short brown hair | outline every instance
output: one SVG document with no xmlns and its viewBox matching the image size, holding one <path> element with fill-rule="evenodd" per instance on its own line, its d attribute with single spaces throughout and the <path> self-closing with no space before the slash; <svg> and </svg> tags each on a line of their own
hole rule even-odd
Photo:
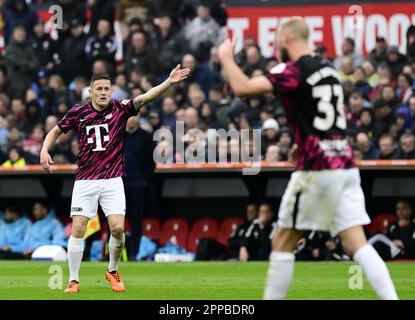
<svg viewBox="0 0 415 320">
<path fill-rule="evenodd" d="M 99 74 L 95 74 L 92 76 L 90 85 L 92 86 L 92 85 L 95 81 L 100 80 L 102 79 L 111 81 L 109 75 L 105 73 L 97 73 Z"/>
</svg>

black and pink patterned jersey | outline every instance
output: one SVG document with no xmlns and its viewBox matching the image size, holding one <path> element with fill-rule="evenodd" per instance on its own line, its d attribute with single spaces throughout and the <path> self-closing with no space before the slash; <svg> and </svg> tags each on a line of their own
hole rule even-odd
<svg viewBox="0 0 415 320">
<path fill-rule="evenodd" d="M 343 91 L 336 71 L 328 60 L 317 56 L 305 55 L 295 62 L 280 63 L 266 75 L 273 85 L 275 94 L 280 95 L 287 115 L 287 119 L 292 129 L 295 141 L 298 145 L 299 156 L 297 166 L 298 170 L 345 169 L 355 167 L 352 155 L 352 149 L 346 138 L 346 120 L 343 101 Z"/>
<path fill-rule="evenodd" d="M 76 171 L 75 180 L 89 180 L 108 179 L 123 176 L 125 169 L 123 158 L 123 145 L 127 120 L 131 116 L 137 115 L 137 111 L 134 106 L 133 100 L 111 100 L 108 107 L 102 111 L 97 111 L 90 103 L 83 105 L 76 105 L 70 109 L 64 117 L 58 122 L 58 127 L 65 133 L 74 128 L 77 133 L 80 152 L 77 161 L 78 167 Z"/>
</svg>

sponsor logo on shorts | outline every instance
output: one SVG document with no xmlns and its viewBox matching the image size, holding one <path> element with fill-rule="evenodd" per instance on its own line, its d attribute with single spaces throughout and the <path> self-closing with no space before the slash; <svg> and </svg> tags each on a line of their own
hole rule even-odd
<svg viewBox="0 0 415 320">
<path fill-rule="evenodd" d="M 80 207 L 72 207 L 71 210 L 71 212 L 80 212 L 84 210 Z"/>
</svg>

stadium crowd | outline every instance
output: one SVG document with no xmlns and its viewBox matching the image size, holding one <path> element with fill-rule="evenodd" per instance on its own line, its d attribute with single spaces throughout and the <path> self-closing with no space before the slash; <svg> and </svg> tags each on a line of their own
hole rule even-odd
<svg viewBox="0 0 415 320">
<path fill-rule="evenodd" d="M 261 159 L 267 161 L 284 161 L 288 159 L 293 140 L 284 110 L 278 96 L 265 96 L 247 99 L 235 98 L 223 78 L 216 47 L 225 36 L 226 12 L 220 1 L 151 1 L 147 6 L 129 7 L 128 1 L 121 1 L 119 8 L 115 2 L 94 0 L 85 2 L 71 0 L 59 1 L 63 9 L 63 29 L 59 30 L 55 38 L 45 31 L 45 23 L 24 0 L 6 2 L 3 6 L 5 49 L 0 58 L 0 163 L 4 166 L 19 166 L 39 163 L 39 153 L 44 137 L 73 105 L 88 101 L 88 83 L 92 73 L 105 72 L 110 74 L 114 84 L 113 99 L 125 99 L 136 96 L 163 80 L 178 63 L 193 70 L 188 80 L 167 92 L 163 97 L 140 111 L 140 126 L 151 133 L 163 127 L 175 131 L 176 120 L 185 122 L 185 145 L 195 141 L 186 137 L 188 130 L 198 128 L 204 131 L 210 128 L 262 129 Z M 352 142 L 355 159 L 415 159 L 414 129 L 415 103 L 414 85 L 415 71 L 415 25 L 407 30 L 407 55 L 401 54 L 396 46 L 389 46 L 384 38 L 379 37 L 374 48 L 366 58 L 356 53 L 353 39 L 347 38 L 342 43 L 342 55 L 333 59 L 333 64 L 339 71 L 344 91 L 344 102 L 348 123 L 348 138 Z M 251 76 L 264 74 L 277 64 L 276 58 L 263 58 L 260 48 L 253 37 L 248 36 L 243 39 L 243 48 L 236 56 L 244 71 Z M 75 163 L 79 152 L 74 134 L 70 133 L 61 137 L 52 152 L 54 163 Z M 228 159 L 235 153 L 240 154 L 238 141 L 232 141 L 226 145 L 217 145 L 217 154 Z M 121 23 L 125 25 L 122 43 L 114 37 L 114 18 L 118 10 L 123 10 Z M 184 155 L 175 150 L 175 146 L 161 141 L 163 153 L 171 154 L 174 160 L 184 160 Z M 327 52 L 324 45 L 316 47 L 316 53 L 325 56 Z M 249 144 L 249 153 L 259 146 Z M 195 142 L 207 146 L 207 141 L 199 140 Z M 122 46 L 122 56 L 116 56 Z"/>
<path fill-rule="evenodd" d="M 7 167 L 39 163 L 39 153 L 45 136 L 73 105 L 88 102 L 88 82 L 93 73 L 108 73 L 113 81 L 113 99 L 128 99 L 144 92 L 167 77 L 172 68 L 179 64 L 192 70 L 190 77 L 180 85 L 173 87 L 160 99 L 141 109 L 139 116 L 140 127 L 151 133 L 164 128 L 175 132 L 176 121 L 184 121 L 185 133 L 192 129 L 262 129 L 261 161 L 287 161 L 294 144 L 284 109 L 278 96 L 271 95 L 245 99 L 235 98 L 225 81 L 218 58 L 218 45 L 226 36 L 226 11 L 221 0 L 205 1 L 154 0 L 150 2 L 121 0 L 117 2 L 97 0 L 57 0 L 63 9 L 63 27 L 54 35 L 48 32 L 45 23 L 34 9 L 36 4 L 49 2 L 17 0 L 9 1 L 0 0 L 5 48 L 0 56 L 0 165 Z M 339 71 L 344 91 L 344 103 L 348 124 L 348 138 L 352 144 L 355 158 L 368 160 L 383 159 L 415 159 L 414 117 L 415 113 L 415 25 L 407 30 L 407 54 L 401 53 L 397 47 L 388 45 L 387 40 L 381 37 L 377 38 L 375 47 L 366 58 L 356 52 L 353 38 L 344 38 L 341 57 L 328 57 Z M 261 248 L 270 231 L 273 214 L 270 206 L 262 205 L 258 212 L 247 220 L 233 236 L 229 245 L 233 252 L 233 257 L 242 260 L 263 259 L 270 248 Z M 3 239 L 8 235 L 14 239 L 13 232 L 29 226 L 30 221 L 20 215 L 19 208 L 7 208 L 4 219 L 16 226 L 8 233 L 0 232 L 0 258 L 17 251 L 23 258 L 30 254 L 37 243 L 35 225 L 54 217 L 41 202 L 34 209 L 35 220 L 39 219 L 16 245 Z M 300 241 L 297 256 L 306 259 L 342 259 L 341 251 L 337 252 L 338 240 L 322 233 L 310 232 Z M 278 63 L 276 57 L 265 58 L 254 37 L 248 36 L 243 39 L 243 49 L 235 55 L 238 63 L 248 75 L 253 77 L 266 73 Z M 74 132 L 61 136 L 51 153 L 55 164 L 76 163 L 79 150 Z M 239 141 L 231 141 L 226 145 L 217 145 L 218 157 L 230 160 L 235 153 L 240 155 Z M 46 232 L 49 243 L 62 243 L 62 227 L 54 222 Z M 185 158 L 175 147 L 162 141 L 164 151 L 176 160 Z M 115 36 L 117 15 L 121 17 L 122 42 Z M 315 53 L 326 57 L 327 51 L 323 44 L 315 49 Z M 257 145 L 249 144 L 248 151 L 251 155 Z M 260 236 L 253 240 L 245 234 Z M 208 141 L 196 141 L 205 147 Z"/>
</svg>

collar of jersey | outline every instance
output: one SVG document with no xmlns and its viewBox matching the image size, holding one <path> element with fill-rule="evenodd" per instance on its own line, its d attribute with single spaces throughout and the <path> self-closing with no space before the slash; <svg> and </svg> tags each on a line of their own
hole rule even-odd
<svg viewBox="0 0 415 320">
<path fill-rule="evenodd" d="M 92 104 L 92 102 L 89 102 L 88 104 L 91 109 L 92 107 L 92 111 L 93 109 L 96 113 L 101 114 L 110 109 L 112 105 L 112 100 L 110 100 L 110 101 L 107 108 L 104 109 L 100 111 L 94 108 Z"/>
</svg>

